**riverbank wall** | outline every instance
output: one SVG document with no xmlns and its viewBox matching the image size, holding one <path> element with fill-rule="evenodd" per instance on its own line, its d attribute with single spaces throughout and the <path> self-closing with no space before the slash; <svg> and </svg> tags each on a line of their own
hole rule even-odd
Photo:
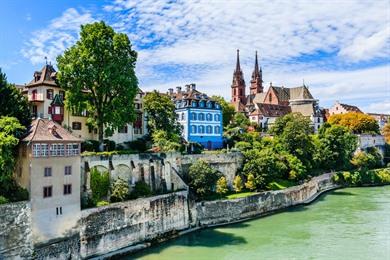
<svg viewBox="0 0 390 260">
<path fill-rule="evenodd" d="M 188 189 L 158 196 L 111 204 L 103 207 L 83 210 L 78 225 L 78 233 L 74 234 L 43 244 L 34 244 L 31 240 L 31 210 L 28 202 L 0 206 L 1 213 L 8 212 L 0 215 L 0 225 L 2 229 L 0 236 L 0 258 L 31 259 L 81 259 L 109 257 L 139 250 L 164 240 L 202 228 L 233 223 L 261 216 L 292 206 L 310 202 L 323 192 L 340 187 L 332 181 L 332 174 L 325 174 L 314 178 L 305 184 L 283 190 L 258 193 L 248 197 L 231 200 L 224 200 L 201 202 L 196 203 L 189 198 Z"/>
</svg>

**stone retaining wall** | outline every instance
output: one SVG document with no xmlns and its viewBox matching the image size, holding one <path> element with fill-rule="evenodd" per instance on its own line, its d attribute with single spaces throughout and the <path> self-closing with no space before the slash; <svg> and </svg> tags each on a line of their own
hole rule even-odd
<svg viewBox="0 0 390 260">
<path fill-rule="evenodd" d="M 195 219 L 195 223 L 200 226 L 209 226 L 221 224 L 226 224 L 267 214 L 271 212 L 292 206 L 309 202 L 323 191 L 340 187 L 331 181 L 332 174 L 325 174 L 314 178 L 310 181 L 301 185 L 278 191 L 271 191 L 259 193 L 248 197 L 231 200 L 224 200 L 201 202 L 195 204 L 196 210 L 192 209 L 191 212 Z"/>
</svg>

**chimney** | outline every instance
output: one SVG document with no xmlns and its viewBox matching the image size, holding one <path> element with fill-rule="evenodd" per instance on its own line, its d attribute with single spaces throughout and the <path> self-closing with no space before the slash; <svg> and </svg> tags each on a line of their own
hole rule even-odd
<svg viewBox="0 0 390 260">
<path fill-rule="evenodd" d="M 186 86 L 185 84 L 186 92 L 188 92 L 190 91 L 190 85 L 188 83 Z"/>
<path fill-rule="evenodd" d="M 177 86 L 176 89 L 177 93 L 181 93 L 181 86 Z"/>
<path fill-rule="evenodd" d="M 196 84 L 195 83 L 191 83 L 190 86 L 191 91 L 192 90 L 196 90 Z"/>
<path fill-rule="evenodd" d="M 168 91 L 169 95 L 172 95 L 173 93 L 173 88 L 169 88 Z"/>
</svg>

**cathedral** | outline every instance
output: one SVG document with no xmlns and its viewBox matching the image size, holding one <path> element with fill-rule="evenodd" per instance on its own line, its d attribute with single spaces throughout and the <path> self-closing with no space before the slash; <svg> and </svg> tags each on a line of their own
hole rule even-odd
<svg viewBox="0 0 390 260">
<path fill-rule="evenodd" d="M 314 98 L 310 92 L 308 87 L 304 84 L 302 86 L 289 88 L 282 86 L 273 86 L 271 82 L 266 92 L 264 90 L 262 76 L 262 69 L 259 65 L 257 51 L 255 55 L 255 60 L 254 69 L 252 73 L 248 95 L 246 95 L 246 86 L 244 76 L 240 65 L 239 50 L 237 50 L 237 55 L 236 66 L 233 75 L 233 79 L 231 87 L 231 103 L 234 107 L 236 112 L 240 112 L 245 114 L 249 118 L 251 122 L 258 124 L 260 128 L 266 130 L 272 125 L 277 118 L 292 112 L 298 112 L 305 116 L 310 117 L 313 129 L 316 132 L 323 122 L 323 114 L 318 105 L 318 100 Z"/>
</svg>

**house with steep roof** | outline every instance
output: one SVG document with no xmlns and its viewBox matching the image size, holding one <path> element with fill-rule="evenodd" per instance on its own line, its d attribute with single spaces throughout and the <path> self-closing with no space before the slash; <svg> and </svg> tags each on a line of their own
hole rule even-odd
<svg viewBox="0 0 390 260">
<path fill-rule="evenodd" d="M 338 101 L 336 101 L 334 105 L 330 108 L 329 109 L 329 115 L 341 114 L 345 114 L 349 112 L 352 112 L 363 113 L 357 106 L 345 104 Z"/>
<path fill-rule="evenodd" d="M 183 138 L 188 142 L 195 142 L 201 144 L 207 149 L 218 149 L 223 147 L 223 138 L 222 109 L 220 105 L 205 94 L 198 91 L 195 84 L 190 84 L 185 86 L 184 90 L 180 89 L 182 88 L 178 86 L 175 93 L 172 88 L 169 90 L 168 94 L 172 99 L 175 104 L 178 121 L 183 126 Z"/>
<path fill-rule="evenodd" d="M 15 170 L 14 176 L 19 185 L 25 188 L 29 191 L 32 216 L 32 229 L 34 242 L 46 242 L 52 239 L 71 234 L 72 230 L 76 225 L 80 211 L 80 167 L 81 158 L 80 153 L 81 143 L 83 140 L 73 135 L 58 123 L 52 120 L 40 118 L 33 120 L 26 136 L 21 139 L 18 159 Z"/>
</svg>

